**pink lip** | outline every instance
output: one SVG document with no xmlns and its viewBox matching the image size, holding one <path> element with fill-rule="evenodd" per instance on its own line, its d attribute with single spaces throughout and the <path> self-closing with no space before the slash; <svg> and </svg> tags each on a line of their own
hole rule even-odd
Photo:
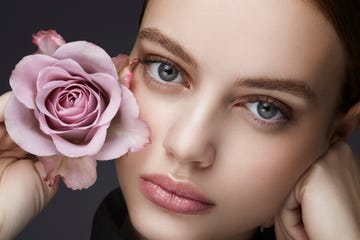
<svg viewBox="0 0 360 240">
<path fill-rule="evenodd" d="M 176 182 L 169 178 L 163 175 L 151 175 L 149 176 L 142 176 L 140 186 L 141 190 L 147 199 L 159 206 L 166 209 L 177 213 L 188 214 L 195 214 L 204 212 L 212 208 L 215 204 L 199 193 L 195 189 L 191 184 Z"/>
</svg>

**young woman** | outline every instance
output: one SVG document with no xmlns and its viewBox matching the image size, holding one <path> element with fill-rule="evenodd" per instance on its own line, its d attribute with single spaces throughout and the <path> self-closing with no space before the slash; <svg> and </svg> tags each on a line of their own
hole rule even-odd
<svg viewBox="0 0 360 240">
<path fill-rule="evenodd" d="M 260 0 L 229 1 L 209 0 L 152 0 L 147 3 L 136 43 L 129 59 L 139 58 L 140 62 L 134 69 L 134 80 L 131 87 L 139 103 L 141 116 L 149 125 L 152 131 L 152 143 L 141 152 L 129 154 L 115 162 L 121 189 L 108 197 L 99 209 L 94 222 L 93 239 L 208 239 L 264 239 L 268 237 L 261 229 L 274 226 L 276 239 L 360 239 L 360 171 L 353 153 L 344 141 L 359 125 L 360 120 L 360 64 L 359 31 L 356 27 L 359 21 L 359 1 L 349 1 L 345 5 L 339 1 Z M 56 187 L 49 188 L 42 183 L 43 170 L 39 164 L 25 159 L 26 155 L 7 137 L 3 124 L 1 128 L 0 195 L 0 239 L 12 239 L 43 208 L 56 192 Z M 1 97 L 1 110 L 6 102 L 7 94 Z M 121 194 L 127 206 L 122 206 Z"/>
</svg>

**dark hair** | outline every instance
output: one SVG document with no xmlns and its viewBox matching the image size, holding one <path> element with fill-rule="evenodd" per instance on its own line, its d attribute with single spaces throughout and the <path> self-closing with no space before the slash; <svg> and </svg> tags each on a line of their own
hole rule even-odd
<svg viewBox="0 0 360 240">
<path fill-rule="evenodd" d="M 336 31 L 341 40 L 347 56 L 346 74 L 346 78 L 344 82 L 341 96 L 342 98 L 339 103 L 339 111 L 345 113 L 355 104 L 360 101 L 360 0 L 349 0 L 345 2 L 341 0 L 306 0 L 315 5 L 330 22 Z M 144 0 L 143 8 L 140 19 L 140 23 L 141 23 L 147 4 L 150 0 Z"/>
<path fill-rule="evenodd" d="M 337 32 L 338 35 L 341 40 L 347 55 L 347 61 L 346 78 L 344 82 L 342 93 L 342 98 L 340 102 L 340 111 L 345 112 L 355 104 L 360 101 L 360 0 L 349 0 L 345 2 L 340 0 L 311 0 L 320 10 L 325 17 L 329 20 Z"/>
<path fill-rule="evenodd" d="M 139 21 L 139 26 L 141 24 L 144 14 L 146 7 L 148 3 L 148 0 L 144 0 L 142 9 Z"/>
</svg>

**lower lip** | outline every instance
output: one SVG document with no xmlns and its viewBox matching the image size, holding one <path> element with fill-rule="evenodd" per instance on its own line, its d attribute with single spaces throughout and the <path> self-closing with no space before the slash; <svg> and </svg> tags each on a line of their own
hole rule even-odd
<svg viewBox="0 0 360 240">
<path fill-rule="evenodd" d="M 160 186 L 152 182 L 145 179 L 141 179 L 141 189 L 145 197 L 155 204 L 170 211 L 183 214 L 198 214 L 203 213 L 209 210 L 213 205 L 209 203 L 206 203 L 191 199 L 180 196 L 170 192 L 166 190 Z"/>
</svg>

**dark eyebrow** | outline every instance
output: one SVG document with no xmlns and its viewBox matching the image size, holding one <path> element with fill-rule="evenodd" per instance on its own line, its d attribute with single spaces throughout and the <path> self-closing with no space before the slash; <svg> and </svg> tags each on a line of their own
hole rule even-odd
<svg viewBox="0 0 360 240">
<path fill-rule="evenodd" d="M 275 90 L 285 92 L 302 98 L 310 102 L 314 102 L 316 99 L 316 95 L 306 83 L 302 81 L 297 80 L 281 79 L 277 79 L 262 77 L 264 78 L 242 78 L 237 80 L 234 85 L 239 86 L 243 86 L 252 88 L 256 88 L 268 90 Z M 138 35 L 138 39 L 144 39 L 158 44 L 174 55 L 180 58 L 185 62 L 190 65 L 197 67 L 196 61 L 194 59 L 176 40 L 172 39 L 164 34 L 159 29 L 151 27 L 148 27 L 141 29 Z"/>
<path fill-rule="evenodd" d="M 235 83 L 235 85 L 268 90 L 274 90 L 288 93 L 304 99 L 310 102 L 316 102 L 316 95 L 313 90 L 309 86 L 309 85 L 302 81 L 296 80 L 283 79 L 263 78 L 246 78 L 244 79 L 238 79 Z"/>
<path fill-rule="evenodd" d="M 155 43 L 159 44 L 168 51 L 174 55 L 179 57 L 180 58 L 185 62 L 196 67 L 197 65 L 195 61 L 185 49 L 176 41 L 167 36 L 158 29 L 150 27 L 145 28 L 141 29 L 138 35 L 138 39 L 145 39 Z"/>
</svg>

